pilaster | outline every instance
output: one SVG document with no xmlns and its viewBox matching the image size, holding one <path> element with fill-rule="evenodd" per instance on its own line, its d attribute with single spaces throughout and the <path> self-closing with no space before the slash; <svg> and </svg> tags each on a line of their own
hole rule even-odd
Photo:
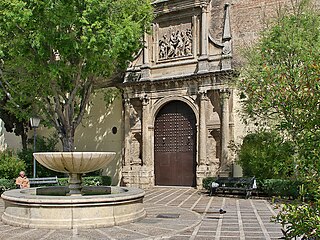
<svg viewBox="0 0 320 240">
<path fill-rule="evenodd" d="M 141 81 L 145 81 L 150 79 L 150 73 L 149 56 L 149 42 L 147 33 L 144 34 L 144 39 L 143 56 L 143 63 L 141 67 Z"/>
<path fill-rule="evenodd" d="M 130 109 L 132 106 L 129 98 L 125 98 L 124 101 L 124 157 L 122 165 L 125 166 L 129 166 L 130 164 L 130 136 L 129 138 L 130 134 Z"/>
<path fill-rule="evenodd" d="M 144 95 L 144 96 L 140 98 L 142 105 L 142 165 L 139 171 L 139 186 L 144 189 L 150 188 L 154 184 L 153 181 L 153 161 L 152 163 L 151 158 L 152 154 L 151 151 L 153 148 L 151 145 L 152 141 L 151 140 L 151 136 L 149 128 L 150 122 L 150 98 L 146 95 Z"/>
<path fill-rule="evenodd" d="M 221 113 L 221 147 L 220 168 L 220 175 L 224 175 L 229 173 L 230 169 L 228 168 L 229 162 L 229 151 L 228 147 L 229 141 L 229 121 L 230 123 L 229 116 L 229 105 L 230 91 L 227 89 L 221 89 L 220 92 Z"/>
<path fill-rule="evenodd" d="M 199 59 L 198 66 L 198 73 L 204 73 L 208 72 L 209 68 L 208 61 L 208 17 L 209 9 L 208 11 L 209 6 L 209 2 L 206 0 L 202 0 L 201 3 L 201 46 L 200 51 L 201 49 L 201 55 Z"/>
<path fill-rule="evenodd" d="M 222 70 L 230 70 L 232 67 L 231 61 L 232 59 L 232 44 L 231 40 L 232 38 L 231 34 L 230 19 L 230 4 L 225 4 L 225 12 L 224 27 L 222 40 L 223 44 L 221 67 Z"/>
</svg>

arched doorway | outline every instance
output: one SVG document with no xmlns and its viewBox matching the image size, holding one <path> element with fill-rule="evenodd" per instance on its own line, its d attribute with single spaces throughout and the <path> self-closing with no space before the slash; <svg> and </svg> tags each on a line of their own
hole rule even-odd
<svg viewBox="0 0 320 240">
<path fill-rule="evenodd" d="M 155 181 L 155 185 L 180 186 L 196 186 L 196 118 L 194 112 L 186 103 L 179 101 L 172 101 L 163 106 L 162 108 L 158 113 L 155 120 L 154 141 Z"/>
</svg>

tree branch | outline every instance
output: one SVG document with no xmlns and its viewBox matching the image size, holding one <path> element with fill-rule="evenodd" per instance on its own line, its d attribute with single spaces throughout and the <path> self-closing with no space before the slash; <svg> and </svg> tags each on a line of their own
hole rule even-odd
<svg viewBox="0 0 320 240">
<path fill-rule="evenodd" d="M 89 79 L 84 88 L 84 91 L 82 95 L 82 98 L 80 106 L 80 111 L 78 115 L 73 124 L 74 129 L 80 124 L 86 110 L 86 106 L 88 105 L 91 94 L 93 87 L 93 79 L 94 78 L 90 77 L 92 79 Z"/>
</svg>

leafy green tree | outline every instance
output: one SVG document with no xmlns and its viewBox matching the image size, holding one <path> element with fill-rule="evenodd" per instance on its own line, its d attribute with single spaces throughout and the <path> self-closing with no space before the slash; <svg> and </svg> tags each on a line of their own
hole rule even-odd
<svg viewBox="0 0 320 240">
<path fill-rule="evenodd" d="M 2 66 L 1 82 L 3 87 L 2 95 L 6 95 L 10 98 L 6 108 L 13 112 L 21 119 L 27 119 L 32 115 L 39 114 L 45 123 L 53 126 L 57 131 L 62 142 L 64 151 L 74 151 L 74 134 L 84 115 L 88 106 L 91 94 L 95 89 L 109 86 L 116 82 L 121 81 L 125 68 L 134 55 L 142 46 L 142 36 L 149 28 L 152 17 L 152 8 L 149 0 L 47 0 L 40 1 L 34 0 L 1 0 L 0 5 L 0 55 Z"/>
<path fill-rule="evenodd" d="M 247 64 L 243 69 L 241 77 L 238 86 L 241 92 L 242 101 L 244 109 L 248 117 L 255 121 L 265 121 L 272 127 L 276 126 L 283 134 L 289 137 L 294 141 L 301 158 L 303 161 L 299 166 L 309 168 L 308 163 L 312 169 L 319 169 L 320 165 L 319 157 L 320 121 L 320 83 L 319 79 L 320 73 L 320 16 L 316 13 L 305 9 L 294 14 L 287 14 L 283 16 L 269 29 L 263 33 L 260 40 L 256 46 L 246 53 Z"/>
<path fill-rule="evenodd" d="M 258 132 L 254 133 L 250 133 L 243 139 L 243 143 L 238 148 L 238 162 L 242 168 L 244 176 L 255 176 L 261 179 L 268 179 L 273 178 L 288 179 L 293 175 L 295 166 L 294 163 L 294 148 L 292 144 L 288 141 L 284 141 L 282 137 L 276 132 Z"/>
<path fill-rule="evenodd" d="M 320 14 L 307 8 L 308 1 L 303 1 L 292 14 L 287 13 L 278 18 L 274 25 L 263 33 L 256 46 L 246 53 L 247 63 L 242 72 L 242 76 L 238 86 L 242 94 L 243 106 L 247 116 L 258 123 L 262 121 L 268 124 L 272 128 L 274 127 L 294 142 L 297 151 L 296 170 L 299 179 L 305 183 L 301 189 L 302 199 L 307 202 L 303 205 L 289 204 L 278 214 L 277 220 L 285 226 L 290 226 L 284 232 L 286 239 L 302 236 L 309 239 L 320 239 L 320 221 L 319 217 L 320 207 L 320 191 L 319 187 L 320 175 L 320 81 Z M 309 196 L 308 200 L 305 196 Z"/>
</svg>

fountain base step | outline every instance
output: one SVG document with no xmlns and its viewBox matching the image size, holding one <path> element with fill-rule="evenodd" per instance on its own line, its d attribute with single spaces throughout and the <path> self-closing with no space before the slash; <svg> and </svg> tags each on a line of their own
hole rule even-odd
<svg viewBox="0 0 320 240">
<path fill-rule="evenodd" d="M 21 190 L 20 189 L 7 191 L 2 195 L 5 205 L 5 210 L 2 216 L 2 221 L 7 224 L 15 226 L 34 228 L 60 229 L 63 228 L 67 229 L 80 228 L 94 228 L 107 227 L 126 223 L 136 221 L 145 217 L 146 213 L 143 206 L 144 190 L 133 188 L 107 187 L 102 190 L 112 194 L 101 195 L 67 196 L 37 195 L 37 192 L 52 192 L 49 187 L 44 188 L 33 188 Z M 96 191 L 94 187 L 88 188 L 88 190 Z M 64 187 L 58 187 L 61 192 L 63 192 Z M 100 192 L 102 188 L 98 187 Z"/>
</svg>

